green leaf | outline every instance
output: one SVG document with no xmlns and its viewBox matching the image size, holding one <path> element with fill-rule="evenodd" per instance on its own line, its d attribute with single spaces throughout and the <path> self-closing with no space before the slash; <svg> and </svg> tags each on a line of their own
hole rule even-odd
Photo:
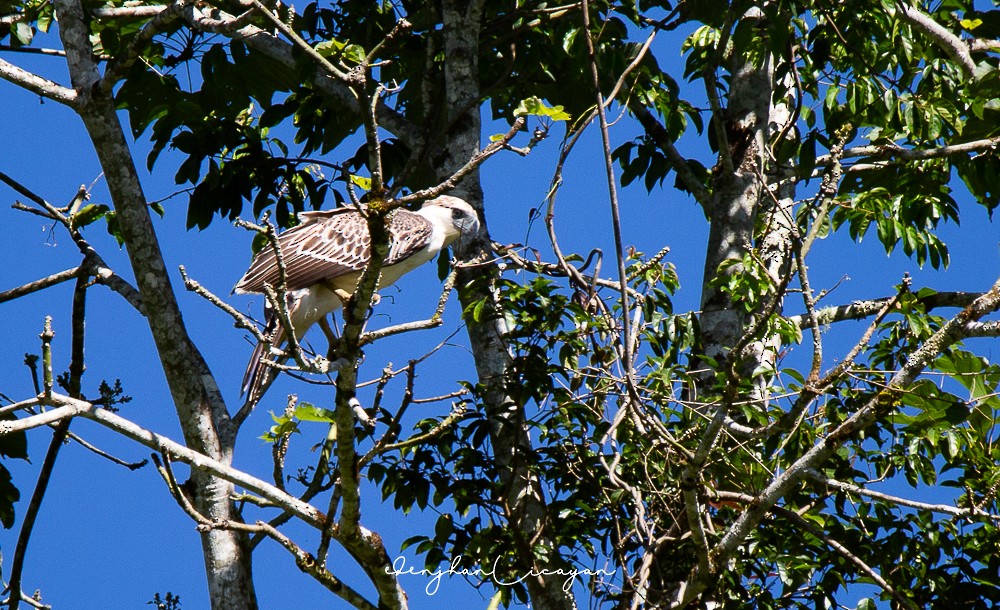
<svg viewBox="0 0 1000 610">
<path fill-rule="evenodd" d="M 334 411 L 316 406 L 310 403 L 302 402 L 297 405 L 294 412 L 294 416 L 300 420 L 305 421 L 334 423 L 336 420 L 336 415 Z"/>
<path fill-rule="evenodd" d="M 107 226 L 107 232 L 114 237 L 119 246 L 120 247 L 124 245 L 124 238 L 121 232 L 121 228 L 118 219 L 116 211 L 107 211 L 104 216 Z"/>
<path fill-rule="evenodd" d="M 371 189 L 371 178 L 351 174 L 350 179 L 353 184 L 367 191 Z"/>
<path fill-rule="evenodd" d="M 78 229 L 87 226 L 104 217 L 108 213 L 110 208 L 106 205 L 102 204 L 89 204 L 79 209 L 70 219 L 71 227 Z"/>
<path fill-rule="evenodd" d="M 361 63 L 365 57 L 365 51 L 360 45 L 334 40 L 329 40 L 315 46 L 315 50 L 321 55 L 328 58 L 339 59 L 343 59 L 355 64 Z"/>
<path fill-rule="evenodd" d="M 564 106 L 560 105 L 549 107 L 542 100 L 537 97 L 531 97 L 521 101 L 514 112 L 514 116 L 524 116 L 529 115 L 546 117 L 555 121 L 567 121 L 571 118 L 569 114 L 564 111 Z"/>
<path fill-rule="evenodd" d="M 14 505 L 20 498 L 20 491 L 13 485 L 11 473 L 6 467 L 0 465 L 0 522 L 5 528 L 9 529 L 14 525 L 15 517 Z"/>
</svg>

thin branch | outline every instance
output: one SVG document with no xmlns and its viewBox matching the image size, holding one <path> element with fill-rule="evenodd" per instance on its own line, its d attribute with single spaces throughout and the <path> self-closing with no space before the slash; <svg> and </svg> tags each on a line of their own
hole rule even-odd
<svg viewBox="0 0 1000 610">
<path fill-rule="evenodd" d="M 1000 515 L 987 512 L 976 508 L 964 509 L 942 504 L 934 504 L 912 500 L 876 491 L 853 484 L 829 478 L 814 469 L 806 470 L 807 476 L 822 485 L 854 495 L 885 501 L 901 506 L 937 513 L 946 514 L 953 517 L 970 519 L 981 518 L 1000 524 Z"/>
<path fill-rule="evenodd" d="M 66 55 L 65 51 L 58 49 L 31 47 L 15 47 L 10 45 L 2 44 L 0 47 L 0 51 L 9 52 L 31 54 L 37 54 L 51 56 L 65 57 Z"/>
<path fill-rule="evenodd" d="M 189 0 L 179 0 L 168 5 L 149 20 L 132 39 L 125 50 L 116 54 L 108 64 L 98 86 L 99 91 L 104 95 L 111 95 L 116 84 L 126 76 L 134 62 L 139 59 L 148 44 L 170 23 L 180 17 L 189 3 Z"/>
<path fill-rule="evenodd" d="M 0 303 L 12 300 L 59 284 L 79 276 L 83 267 L 75 267 L 23 285 L 0 293 Z"/>
<path fill-rule="evenodd" d="M 481 165 L 484 161 L 497 152 L 507 147 L 509 143 L 519 131 L 523 129 L 525 124 L 525 117 L 521 116 L 516 118 L 510 129 L 498 140 L 493 142 L 471 157 L 467 162 L 444 181 L 433 187 L 421 190 L 394 200 L 390 208 L 402 207 L 406 205 L 431 199 L 452 190 L 463 178 Z"/>
<path fill-rule="evenodd" d="M 30 501 L 25 513 L 21 529 L 18 536 L 11 568 L 11 574 L 8 587 L 10 592 L 8 608 L 14 610 L 18 609 L 21 592 L 21 577 L 28 543 L 44 496 L 59 452 L 65 441 L 67 436 L 70 419 L 64 419 L 57 425 L 42 463 L 36 484 Z"/>
<path fill-rule="evenodd" d="M 267 342 L 267 339 L 254 322 L 196 281 L 192 279 L 187 275 L 185 267 L 182 264 L 179 269 L 186 289 L 195 293 L 202 297 L 218 308 L 222 310 L 234 319 L 234 327 L 249 331 L 255 338 L 258 342 Z"/>
<path fill-rule="evenodd" d="M 424 444 L 442 434 L 452 427 L 454 424 L 463 418 L 467 411 L 466 407 L 460 404 L 455 407 L 452 412 L 431 429 L 424 433 L 412 436 L 402 441 L 391 443 L 375 448 L 368 454 L 364 455 L 365 461 L 372 459 L 376 456 L 396 450 L 400 450 Z"/>
<path fill-rule="evenodd" d="M 17 610 L 22 594 L 21 586 L 22 572 L 28 545 L 58 455 L 66 440 L 71 419 L 67 418 L 57 424 L 41 466 L 36 484 L 29 502 L 17 540 L 12 564 L 9 588 L 10 595 L 8 609 Z M 71 391 L 78 395 L 83 366 L 83 322 L 86 285 L 86 278 L 79 278 L 73 305 L 73 355 L 70 367 L 70 381 Z M 51 319 L 46 317 L 44 330 L 42 334 L 43 348 L 43 364 L 45 372 L 45 398 L 51 398 L 51 341 L 54 335 L 51 329 Z"/>
<path fill-rule="evenodd" d="M 812 245 L 822 229 L 826 224 L 826 217 L 834 202 L 840 183 L 843 172 L 841 162 L 844 151 L 843 149 L 850 130 L 843 127 L 836 132 L 834 142 L 831 147 L 830 162 L 824 171 L 821 185 L 817 194 L 819 205 L 813 223 L 809 228 L 802 242 L 801 249 L 801 256 L 805 257 L 811 249 Z"/>
<path fill-rule="evenodd" d="M 251 0 L 252 4 L 272 22 L 276 29 L 282 33 L 323 69 L 327 74 L 347 84 L 353 84 L 352 79 L 349 74 L 343 71 L 324 57 L 303 39 L 277 15 L 273 13 L 270 9 L 258 0 Z"/>
<path fill-rule="evenodd" d="M 141 296 L 137 289 L 111 270 L 93 247 L 83 237 L 79 230 L 73 226 L 72 219 L 32 190 L 0 171 L 0 180 L 17 192 L 43 209 L 39 210 L 15 202 L 13 208 L 40 215 L 63 225 L 84 257 L 84 261 L 81 267 L 99 283 L 108 287 L 122 296 L 142 315 L 146 315 Z"/>
<path fill-rule="evenodd" d="M 193 28 L 200 31 L 220 34 L 243 41 L 247 46 L 291 70 L 299 70 L 301 67 L 293 45 L 286 42 L 276 35 L 255 26 L 241 23 L 239 18 L 217 9 L 212 10 L 212 15 L 218 15 L 219 19 L 210 17 L 195 6 L 188 6 L 185 11 L 185 18 Z M 423 141 L 421 130 L 405 118 L 402 114 L 382 103 L 378 107 L 379 126 L 394 134 L 412 150 L 420 150 Z M 318 68 L 313 82 L 318 89 L 329 95 L 351 111 L 357 113 L 362 112 L 356 93 L 340 79 L 329 75 L 324 69 Z"/>
<path fill-rule="evenodd" d="M 1000 137 L 994 137 L 924 149 L 909 149 L 893 144 L 858 146 L 844 149 L 840 159 L 866 158 L 908 161 L 919 161 L 946 157 L 955 155 L 981 152 L 995 150 L 1000 146 Z M 837 159 L 831 150 L 831 154 L 818 157 L 816 161 L 818 168 L 833 164 Z"/>
<path fill-rule="evenodd" d="M 364 346 L 386 337 L 412 331 L 434 328 L 443 325 L 443 314 L 449 297 L 457 277 L 457 272 L 453 269 L 446 278 L 436 309 L 429 319 L 396 325 L 370 332 L 363 333 L 360 339 L 360 345 Z"/>
<path fill-rule="evenodd" d="M 14 421 L 0 421 L 0 435 L 33 428 L 74 416 L 81 416 L 91 420 L 157 452 L 169 454 L 174 459 L 242 487 L 268 500 L 314 527 L 321 526 L 324 516 L 318 509 L 278 489 L 272 485 L 202 454 L 161 435 L 145 429 L 128 420 L 88 402 L 53 393 L 51 399 L 44 404 L 57 405 L 54 409 L 38 415 Z M 42 398 L 38 397 L 27 402 L 42 404 Z"/>
<path fill-rule="evenodd" d="M 833 549 L 862 573 L 867 575 L 874 583 L 893 598 L 900 607 L 914 609 L 918 607 L 913 601 L 903 596 L 897 591 L 874 569 L 839 542 L 831 537 L 814 524 L 804 518 L 796 512 L 782 507 L 774 507 L 775 513 L 783 517 L 811 535 L 820 540 Z"/>
<path fill-rule="evenodd" d="M 515 252 L 516 244 L 505 246 L 494 241 L 491 246 L 497 255 L 506 259 L 517 268 L 552 277 L 572 277 L 576 282 L 585 286 L 599 286 L 618 290 L 621 286 L 618 282 L 590 275 L 584 275 L 571 265 L 565 265 L 572 271 L 568 272 L 559 264 L 526 259 Z M 641 298 L 641 294 L 629 287 L 630 295 L 634 298 Z"/>
<path fill-rule="evenodd" d="M 712 196 L 694 173 L 687 161 L 676 148 L 666 129 L 654 115 L 636 99 L 629 103 L 629 108 L 639 121 L 646 133 L 661 150 L 671 167 L 678 175 L 695 199 L 708 214 L 712 206 Z"/>
<path fill-rule="evenodd" d="M 898 297 L 894 296 L 862 301 L 858 301 L 848 304 L 818 309 L 815 313 L 817 323 L 822 326 L 848 320 L 859 320 L 878 314 L 886 304 Z M 917 297 L 917 302 L 921 304 L 929 311 L 933 309 L 945 307 L 967 307 L 985 293 L 953 292 L 941 292 L 922 297 Z M 802 329 L 808 324 L 808 317 L 803 315 L 788 316 L 788 321 Z"/>
</svg>

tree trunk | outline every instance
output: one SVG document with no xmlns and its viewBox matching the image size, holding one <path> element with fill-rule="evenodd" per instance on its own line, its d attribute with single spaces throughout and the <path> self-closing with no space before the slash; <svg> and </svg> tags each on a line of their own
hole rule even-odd
<svg viewBox="0 0 1000 610">
<path fill-rule="evenodd" d="M 727 261 L 739 261 L 752 250 L 759 204 L 764 193 L 760 177 L 765 173 L 765 155 L 773 85 L 771 77 L 772 65 L 768 57 L 757 67 L 743 54 L 733 54 L 730 85 L 724 117 L 725 141 L 720 141 L 720 161 L 715 170 L 710 230 L 703 278 L 700 321 L 704 354 L 721 363 L 729 357 L 728 350 L 742 337 L 747 321 L 742 306 L 733 303 L 729 295 L 710 283 L 718 276 L 720 265 Z M 727 272 L 734 275 L 743 269 L 738 262 Z M 723 161 L 727 156 L 733 162 L 730 169 Z M 749 12 L 743 19 L 755 18 Z"/>
<path fill-rule="evenodd" d="M 490 423 L 490 438 L 502 489 L 502 505 L 506 508 L 509 522 L 524 543 L 519 552 L 522 562 L 518 569 L 524 573 L 566 566 L 540 562 L 535 556 L 532 546 L 553 546 L 548 536 L 535 537 L 546 526 L 546 508 L 541 486 L 529 468 L 531 448 L 522 405 L 515 404 L 507 391 L 508 371 L 513 361 L 506 342 L 507 329 L 495 285 L 500 272 L 495 265 L 479 263 L 474 269 L 461 270 L 458 277 L 462 307 L 485 299 L 487 303 L 480 321 L 466 320 L 479 381 L 485 389 L 481 397 Z M 481 126 L 478 57 L 483 0 L 445 0 L 442 4 L 446 106 L 444 149 L 434 163 L 440 178 L 450 175 L 479 151 Z M 489 261 L 492 257 L 489 234 L 483 209 L 483 195 L 478 170 L 455 188 L 455 194 L 465 199 L 480 212 L 483 227 L 477 238 L 456 247 L 459 261 Z M 525 579 L 533 607 L 539 610 L 562 610 L 575 608 L 573 597 L 561 590 L 563 579 L 551 575 Z"/>
<path fill-rule="evenodd" d="M 80 97 L 76 106 L 97 152 L 118 218 L 147 319 L 188 446 L 227 465 L 231 463 L 235 434 L 224 402 L 210 370 L 186 331 L 158 243 L 143 191 L 112 98 L 98 94 L 99 71 L 93 59 L 88 29 L 79 0 L 56 0 L 60 30 L 73 84 Z M 246 535 L 229 530 L 212 530 L 201 535 L 212 610 L 255 610 L 257 606 L 251 571 L 251 559 Z M 240 517 L 229 500 L 232 485 L 200 471 L 192 470 L 195 508 L 209 519 L 223 521 L 239 521 Z"/>
</svg>

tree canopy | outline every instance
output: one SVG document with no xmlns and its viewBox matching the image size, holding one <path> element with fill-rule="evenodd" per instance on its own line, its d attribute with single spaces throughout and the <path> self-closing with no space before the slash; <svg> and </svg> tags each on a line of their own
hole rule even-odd
<svg viewBox="0 0 1000 610">
<path fill-rule="evenodd" d="M 212 609 L 256 609 L 263 581 L 254 578 L 252 558 L 270 544 L 347 608 L 420 608 L 394 559 L 402 550 L 418 553 L 429 571 L 467 570 L 490 603 L 542 608 L 924 608 L 988 608 L 1000 603 L 998 397 L 1000 367 L 990 360 L 1000 326 L 995 237 L 972 224 L 991 221 L 1000 190 L 1000 11 L 969 0 L 610 2 L 444 0 L 311 2 L 299 7 L 261 0 L 203 1 L 0 0 L 0 78 L 45 100 L 71 108 L 92 142 L 110 204 L 90 200 L 87 186 L 62 208 L 39 175 L 0 175 L 17 199 L 15 214 L 40 215 L 80 250 L 77 267 L 1 292 L 0 304 L 72 281 L 70 312 L 45 323 L 38 357 L 27 357 L 33 391 L 6 389 L 0 457 L 22 459 L 43 425 L 56 428 L 29 503 L 18 499 L 27 483 L 0 466 L 0 523 L 19 531 L 9 573 L 11 607 L 45 579 L 22 571 L 46 489 L 72 418 L 84 418 L 149 451 L 174 501 L 198 527 Z M 273 248 L 275 229 L 295 226 L 298 213 L 341 205 L 363 208 L 375 255 L 343 312 L 338 338 L 321 348 L 285 347 L 295 384 L 325 382 L 312 402 L 272 394 L 260 405 L 240 400 L 202 353 L 219 329 L 201 334 L 182 316 L 196 306 L 179 299 L 181 284 L 258 341 L 272 340 L 227 297 L 214 295 L 197 277 L 168 270 L 159 242 L 177 239 L 168 223 L 180 210 L 148 196 L 145 172 L 171 176 L 182 196 L 186 227 L 206 235 L 232 220 L 254 249 Z M 374 290 L 389 243 L 387 216 L 445 192 L 462 197 L 481 214 L 482 230 L 439 259 L 440 302 L 426 321 L 384 324 Z M 105 306 L 142 314 L 182 435 L 137 424 L 127 386 L 83 375 L 88 296 L 107 287 L 118 297 Z M 454 288 L 468 352 L 457 365 L 419 352 L 393 355 L 396 366 L 370 357 L 379 342 L 440 327 Z M 393 525 L 366 518 L 380 502 L 398 512 L 437 514 L 413 526 L 397 549 L 384 542 Z M 986 254 L 958 288 L 944 284 L 952 253 L 946 234 Z M 695 234 L 698 251 L 679 253 L 664 240 L 637 249 L 630 227 L 656 233 L 670 226 Z M 104 229 L 125 249 L 130 269 L 116 268 L 95 244 Z M 241 457 L 262 428 L 272 459 L 249 469 Z M 516 212 L 525 243 L 498 242 L 491 230 Z M 892 260 L 930 273 L 878 273 L 872 243 Z M 864 295 L 842 300 L 836 274 L 865 277 Z M 432 410 L 415 411 L 431 375 L 440 389 Z M 519 160 L 500 185 L 483 179 L 491 165 Z M 522 198 L 517 207 L 490 195 L 501 188 Z M 67 77 L 37 60 L 65 64 Z M 284 285 L 268 297 L 283 304 Z"/>
</svg>

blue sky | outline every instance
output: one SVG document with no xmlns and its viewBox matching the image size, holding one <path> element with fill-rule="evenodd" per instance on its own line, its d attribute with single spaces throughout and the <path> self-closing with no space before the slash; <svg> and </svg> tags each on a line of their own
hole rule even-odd
<svg viewBox="0 0 1000 610">
<path fill-rule="evenodd" d="M 194 525 L 173 502 L 152 466 L 132 473 L 72 444 L 63 449 L 37 524 L 24 573 L 25 590 L 41 589 L 44 601 L 60 608 L 141 608 L 156 592 L 180 594 L 185 610 L 207 607 L 201 551 Z M 985 290 L 1000 274 L 996 227 L 966 196 L 961 231 L 950 225 L 941 232 L 951 249 L 952 265 L 947 271 L 921 270 L 899 251 L 888 257 L 872 234 L 858 246 L 839 238 L 819 242 L 810 257 L 813 289 L 827 288 L 849 276 L 828 299 L 829 304 L 887 295 L 906 271 L 915 277 L 915 286 L 929 285 L 942 290 Z M 109 202 L 95 157 L 78 118 L 69 110 L 0 82 L 0 103 L 6 119 L 0 168 L 55 204 L 65 206 L 80 185 L 95 183 L 93 202 Z M 99 380 L 120 378 L 133 400 L 121 414 L 148 428 L 179 440 L 181 434 L 145 322 L 116 295 L 100 287 L 89 291 L 85 388 L 93 394 Z M 637 184 L 621 191 L 625 243 L 651 254 L 668 244 L 683 285 L 674 303 L 678 311 L 697 308 L 708 225 L 692 199 L 671 189 L 672 176 L 649 196 Z M 483 177 L 489 226 L 496 241 L 526 243 L 548 253 L 541 220 L 526 234 L 529 211 L 542 205 L 555 164 L 560 126 L 555 126 L 551 137 L 526 158 L 505 152 L 486 162 Z M 219 219 L 206 231 L 185 231 L 185 195 L 165 201 L 166 217 L 156 221 L 163 251 L 178 287 L 177 265 L 217 294 L 226 295 L 249 263 L 250 234 Z M 566 171 L 556 210 L 562 248 L 572 253 L 600 246 L 606 254 L 605 274 L 611 273 L 612 234 L 597 131 L 593 129 L 579 144 Z M 68 363 L 70 283 L 1 306 L 9 335 L 0 345 L 0 390 L 17 401 L 33 394 L 23 354 L 37 351 L 43 316 L 54 316 L 56 368 L 61 371 Z M 80 256 L 68 238 L 38 217 L 8 209 L 16 194 L 0 186 L 0 219 L 5 229 L 0 291 L 78 265 Z M 192 293 L 178 293 L 188 327 L 232 406 L 238 405 L 239 384 L 252 347 L 227 316 Z M 265 541 L 254 557 L 261 608 L 328 608 L 342 605 L 297 569 L 284 551 Z M 237 451 L 236 465 L 266 479 L 270 471 L 270 447 L 256 438 L 271 425 L 267 410 L 280 411 L 288 391 L 316 404 L 329 404 L 330 389 L 296 383 L 284 378 L 249 420 Z M 398 282 L 406 303 L 394 287 L 385 291 L 372 327 L 425 318 L 432 312 L 441 286 L 431 264 Z M 443 328 L 384 340 L 367 351 L 361 379 L 373 379 L 390 362 L 398 366 L 429 351 L 460 327 L 457 299 L 450 301 Z M 456 379 L 473 378 L 465 334 L 461 332 L 419 370 L 418 393 L 425 396 L 452 390 Z M 368 488 L 363 505 L 363 524 L 381 533 L 390 551 L 437 517 L 433 512 L 404 516 L 379 503 L 377 490 Z M 443 580 L 435 596 L 426 596 L 421 578 L 403 576 L 413 608 L 485 607 L 488 599 L 459 579 Z M 149 200 L 163 199 L 177 190 L 172 178 L 177 159 L 165 155 L 152 175 L 145 171 L 146 142 L 134 145 Z M 116 456 L 135 461 L 148 457 L 148 451 L 81 420 L 71 429 Z M 7 462 L 27 499 L 49 435 L 38 429 L 29 436 L 32 463 Z M 127 259 L 98 223 L 85 232 L 113 269 L 130 278 Z M 320 425 L 307 425 L 294 441 L 288 464 L 307 464 L 315 458 L 311 448 L 325 433 Z M 57 58 L 7 57 L 66 82 Z M 614 146 L 635 136 L 636 127 L 625 118 L 612 127 Z M 681 149 L 711 167 L 712 161 L 702 145 L 689 137 Z M 319 536 L 305 528 L 291 528 L 290 534 L 308 548 L 315 548 Z M 0 532 L 0 549 L 9 563 L 17 529 Z M 230 297 L 240 310 L 259 312 L 259 298 Z M 351 582 L 360 582 L 360 571 L 347 562 L 336 572 Z M 677 47 L 660 46 L 660 61 L 668 64 L 676 58 Z M 420 416 L 445 413 L 448 405 L 422 405 Z M 484 135 L 506 130 L 504 126 L 486 126 Z M 846 335 L 841 353 L 857 336 Z M 789 310 L 800 311 L 800 303 L 789 302 Z M 828 353 L 838 353 L 836 340 Z M 409 564 L 422 564 L 407 554 Z M 987 356 L 992 344 L 982 343 Z"/>
</svg>

